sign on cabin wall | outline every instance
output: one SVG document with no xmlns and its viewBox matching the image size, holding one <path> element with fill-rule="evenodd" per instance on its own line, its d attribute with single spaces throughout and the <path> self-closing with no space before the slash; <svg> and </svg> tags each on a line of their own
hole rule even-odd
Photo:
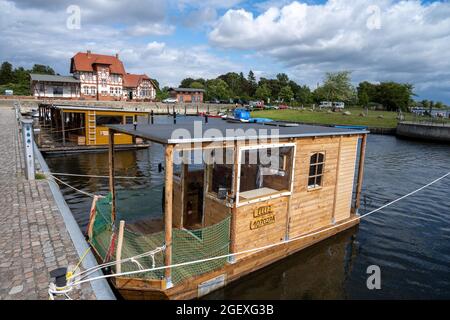
<svg viewBox="0 0 450 320">
<path fill-rule="evenodd" d="M 253 230 L 263 227 L 267 225 L 275 223 L 275 214 L 273 210 L 272 205 L 267 205 L 256 208 L 253 213 L 253 218 L 254 218 L 250 223 L 250 229 Z"/>
</svg>

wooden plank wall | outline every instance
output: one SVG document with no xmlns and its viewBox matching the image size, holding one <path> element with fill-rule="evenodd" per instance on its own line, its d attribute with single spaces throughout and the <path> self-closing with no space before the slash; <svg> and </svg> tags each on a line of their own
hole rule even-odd
<svg viewBox="0 0 450 320">
<path fill-rule="evenodd" d="M 346 219 L 350 216 L 352 197 L 355 173 L 357 155 L 358 137 L 342 137 L 341 144 L 339 174 L 339 178 L 337 182 L 337 188 L 335 212 L 334 213 L 336 222 Z"/>
<path fill-rule="evenodd" d="M 205 197 L 204 216 L 204 227 L 210 226 L 218 223 L 222 221 L 231 214 L 231 210 L 222 202 L 212 199 L 208 196 Z"/>
<path fill-rule="evenodd" d="M 349 137 L 331 137 L 305 138 L 297 140 L 297 149 L 294 180 L 294 191 L 291 200 L 291 208 L 289 226 L 289 237 L 291 238 L 331 225 L 333 220 L 334 215 L 337 222 L 350 216 L 350 206 L 355 166 L 356 154 L 356 149 L 358 136 L 353 136 Z M 308 188 L 308 180 L 310 161 L 310 156 L 316 152 L 325 152 L 325 161 L 323 181 L 322 186 L 318 188 L 310 190 Z M 335 208 L 334 206 L 335 190 L 337 184 L 339 182 Z M 340 157 L 339 172 L 339 177 L 337 177 L 338 163 L 338 156 Z M 339 139 L 341 139 L 341 152 L 339 152 Z"/>
<path fill-rule="evenodd" d="M 243 206 L 237 209 L 236 224 L 236 238 L 235 243 L 237 252 L 259 247 L 283 241 L 286 234 L 286 225 L 287 213 L 288 197 L 280 197 L 280 198 Z M 255 229 L 251 230 L 250 227 L 251 222 L 255 219 L 253 214 L 257 208 L 271 205 L 275 216 L 275 222 L 271 224 Z M 250 254 L 236 256 L 236 260 L 242 259 Z"/>
</svg>

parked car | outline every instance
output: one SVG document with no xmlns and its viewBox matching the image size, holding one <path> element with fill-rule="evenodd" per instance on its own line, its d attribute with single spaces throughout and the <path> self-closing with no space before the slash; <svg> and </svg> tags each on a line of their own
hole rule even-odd
<svg viewBox="0 0 450 320">
<path fill-rule="evenodd" d="M 282 104 L 278 106 L 278 109 L 288 109 L 288 106 L 284 104 Z"/>
<path fill-rule="evenodd" d="M 216 99 L 212 99 L 208 102 L 211 103 L 216 104 L 220 104 L 220 100 Z"/>
<path fill-rule="evenodd" d="M 249 104 L 252 109 L 256 110 L 260 110 L 264 109 L 264 101 L 260 100 L 261 101 L 250 101 Z"/>
<path fill-rule="evenodd" d="M 169 103 L 167 104 L 172 103 L 176 103 L 177 101 L 177 99 L 175 98 L 167 98 L 162 101 L 164 103 Z"/>
</svg>

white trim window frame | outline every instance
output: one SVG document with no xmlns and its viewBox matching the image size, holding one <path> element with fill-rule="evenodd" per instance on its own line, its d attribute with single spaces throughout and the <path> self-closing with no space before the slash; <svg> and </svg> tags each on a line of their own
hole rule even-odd
<svg viewBox="0 0 450 320">
<path fill-rule="evenodd" d="M 296 143 L 276 143 L 272 144 L 262 144 L 247 146 L 243 146 L 238 148 L 238 171 L 236 176 L 237 180 L 236 201 L 236 207 L 239 207 L 260 202 L 263 202 L 268 200 L 275 199 L 285 196 L 289 196 L 292 195 L 294 183 L 295 171 L 296 149 Z M 282 148 L 280 147 L 293 147 L 292 168 L 290 183 L 290 190 L 286 192 L 281 192 L 271 195 L 248 200 L 240 202 L 239 200 L 240 188 L 241 164 L 242 162 L 242 153 L 243 151 L 259 149 Z"/>
</svg>

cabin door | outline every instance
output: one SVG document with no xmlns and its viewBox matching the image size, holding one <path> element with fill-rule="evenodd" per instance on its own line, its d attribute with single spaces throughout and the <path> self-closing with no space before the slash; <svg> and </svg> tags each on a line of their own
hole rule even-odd
<svg viewBox="0 0 450 320">
<path fill-rule="evenodd" d="M 183 194 L 183 227 L 186 229 L 197 229 L 202 228 L 204 195 L 203 189 L 204 189 L 203 183 L 204 179 L 204 168 L 190 168 L 189 169 L 187 165 L 184 171 L 184 178 L 182 183 L 184 183 Z"/>
</svg>

